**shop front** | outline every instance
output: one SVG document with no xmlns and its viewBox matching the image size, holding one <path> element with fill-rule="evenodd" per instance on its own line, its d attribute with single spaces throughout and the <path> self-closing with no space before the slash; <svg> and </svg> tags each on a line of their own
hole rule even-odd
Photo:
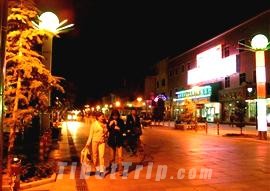
<svg viewBox="0 0 270 191">
<path fill-rule="evenodd" d="M 196 86 L 190 89 L 177 92 L 176 91 L 177 97 L 178 98 L 174 99 L 173 108 L 175 118 L 178 119 L 179 114 L 182 112 L 182 107 L 184 103 L 184 100 L 189 99 L 193 101 L 193 102 L 196 106 L 195 116 L 198 121 L 203 121 L 214 122 L 215 118 L 219 118 L 220 116 L 220 103 L 216 101 L 216 100 L 212 98 L 215 97 L 217 91 L 218 91 L 214 83 L 210 85 L 200 86 Z"/>
<path fill-rule="evenodd" d="M 242 86 L 237 88 L 226 89 L 219 91 L 219 100 L 222 106 L 221 111 L 222 111 L 221 120 L 224 122 L 230 122 L 230 116 L 233 115 L 234 115 L 236 101 L 243 99 L 247 101 L 247 92 L 246 94 L 247 89 L 246 86 Z M 255 107 L 254 103 L 255 102 L 250 100 L 248 107 L 250 112 L 251 112 L 252 110 L 252 114 L 250 113 L 251 114 L 249 115 L 255 116 L 254 109 L 256 109 L 256 105 Z"/>
</svg>

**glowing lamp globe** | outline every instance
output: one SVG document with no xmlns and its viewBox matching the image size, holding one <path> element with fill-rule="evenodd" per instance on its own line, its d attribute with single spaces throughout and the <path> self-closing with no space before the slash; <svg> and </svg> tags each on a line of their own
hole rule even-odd
<svg viewBox="0 0 270 191">
<path fill-rule="evenodd" d="M 268 44 L 268 40 L 267 37 L 261 34 L 257 34 L 259 35 L 254 36 L 251 41 L 251 45 L 253 49 L 264 49 L 266 48 Z"/>
<path fill-rule="evenodd" d="M 50 32 L 55 33 L 57 32 L 57 28 L 59 27 L 59 20 L 58 18 L 54 13 L 50 12 L 44 12 L 44 13 L 40 15 L 40 17 L 39 28 L 42 29 L 50 31 Z"/>
<path fill-rule="evenodd" d="M 116 101 L 115 105 L 116 107 L 120 107 L 121 103 L 120 101 Z"/>
<path fill-rule="evenodd" d="M 252 87 L 248 87 L 247 90 L 250 94 L 253 90 L 253 88 Z"/>
<path fill-rule="evenodd" d="M 141 96 L 140 98 L 139 96 L 137 99 L 138 102 L 141 102 L 142 100 Z"/>
</svg>

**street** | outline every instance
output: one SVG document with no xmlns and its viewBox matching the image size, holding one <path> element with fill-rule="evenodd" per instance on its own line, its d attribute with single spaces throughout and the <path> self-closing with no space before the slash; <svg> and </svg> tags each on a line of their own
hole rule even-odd
<svg viewBox="0 0 270 191">
<path fill-rule="evenodd" d="M 187 190 L 254 190 L 266 191 L 270 189 L 270 146 L 269 141 L 253 141 L 249 139 L 242 139 L 230 137 L 207 135 L 201 132 L 176 130 L 175 129 L 161 126 L 151 128 L 145 127 L 141 138 L 144 146 L 144 152 L 135 157 L 131 157 L 125 152 L 124 164 L 127 172 L 123 177 L 113 173 L 107 173 L 104 178 L 85 172 L 78 166 L 80 153 L 86 142 L 89 130 L 89 124 L 86 120 L 86 123 L 76 122 L 68 122 L 63 125 L 62 134 L 62 139 L 59 145 L 59 149 L 52 152 L 51 157 L 59 161 L 60 167 L 64 173 L 60 173 L 56 182 L 38 187 L 41 189 L 58 190 L 89 190 L 93 191 L 102 190 L 119 190 L 119 189 L 131 191 L 140 190 L 162 190 L 166 191 Z M 107 153 L 106 158 L 107 165 L 109 155 Z M 31 190 L 36 190 L 39 188 L 32 188 Z"/>
</svg>

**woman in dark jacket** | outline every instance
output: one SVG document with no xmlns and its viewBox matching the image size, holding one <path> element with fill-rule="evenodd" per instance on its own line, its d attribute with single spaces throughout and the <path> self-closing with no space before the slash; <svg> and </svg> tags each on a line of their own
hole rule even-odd
<svg viewBox="0 0 270 191">
<path fill-rule="evenodd" d="M 122 164 L 123 160 L 123 144 L 124 142 L 123 133 L 125 133 L 125 126 L 124 121 L 120 118 L 120 114 L 118 110 L 112 110 L 111 115 L 108 121 L 108 125 L 107 126 L 109 134 L 108 139 L 108 144 L 110 148 L 111 154 L 110 167 L 116 160 L 116 154 L 117 152 L 118 160 L 118 171 L 121 176 L 122 174 L 123 168 Z"/>
</svg>

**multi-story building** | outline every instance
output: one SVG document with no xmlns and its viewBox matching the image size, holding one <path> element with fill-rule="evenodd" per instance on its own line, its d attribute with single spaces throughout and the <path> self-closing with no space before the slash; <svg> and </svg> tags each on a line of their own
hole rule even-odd
<svg viewBox="0 0 270 191">
<path fill-rule="evenodd" d="M 213 122 L 214 118 L 218 118 L 225 122 L 229 121 L 229 117 L 234 111 L 235 103 L 240 99 L 245 99 L 248 104 L 248 109 L 246 121 L 256 121 L 256 74 L 255 53 L 247 49 L 243 44 L 250 46 L 250 41 L 255 35 L 260 33 L 265 35 L 269 40 L 270 34 L 270 9 L 227 31 L 177 56 L 168 58 L 160 62 L 163 67 L 158 68 L 166 68 L 157 75 L 156 94 L 163 92 L 167 95 L 170 101 L 172 115 L 176 118 L 181 110 L 181 105 L 184 99 L 189 98 L 195 101 L 197 105 L 197 117 L 205 118 L 208 122 Z M 270 68 L 270 51 L 266 51 L 265 54 L 267 90 L 267 112 L 270 116 L 270 100 L 269 96 Z M 167 78 L 163 74 L 167 70 Z M 164 78 L 166 83 L 161 83 Z"/>
<path fill-rule="evenodd" d="M 168 73 L 167 69 L 168 65 L 168 59 L 164 58 L 166 59 L 161 60 L 156 66 L 156 73 L 157 71 L 156 79 L 156 93 L 159 94 L 167 95 L 168 91 Z"/>
<path fill-rule="evenodd" d="M 149 101 L 153 100 L 155 95 L 156 95 L 156 76 L 152 75 L 154 76 L 147 76 L 144 81 L 145 81 L 144 86 L 144 98 L 145 100 L 149 100 Z"/>
</svg>

